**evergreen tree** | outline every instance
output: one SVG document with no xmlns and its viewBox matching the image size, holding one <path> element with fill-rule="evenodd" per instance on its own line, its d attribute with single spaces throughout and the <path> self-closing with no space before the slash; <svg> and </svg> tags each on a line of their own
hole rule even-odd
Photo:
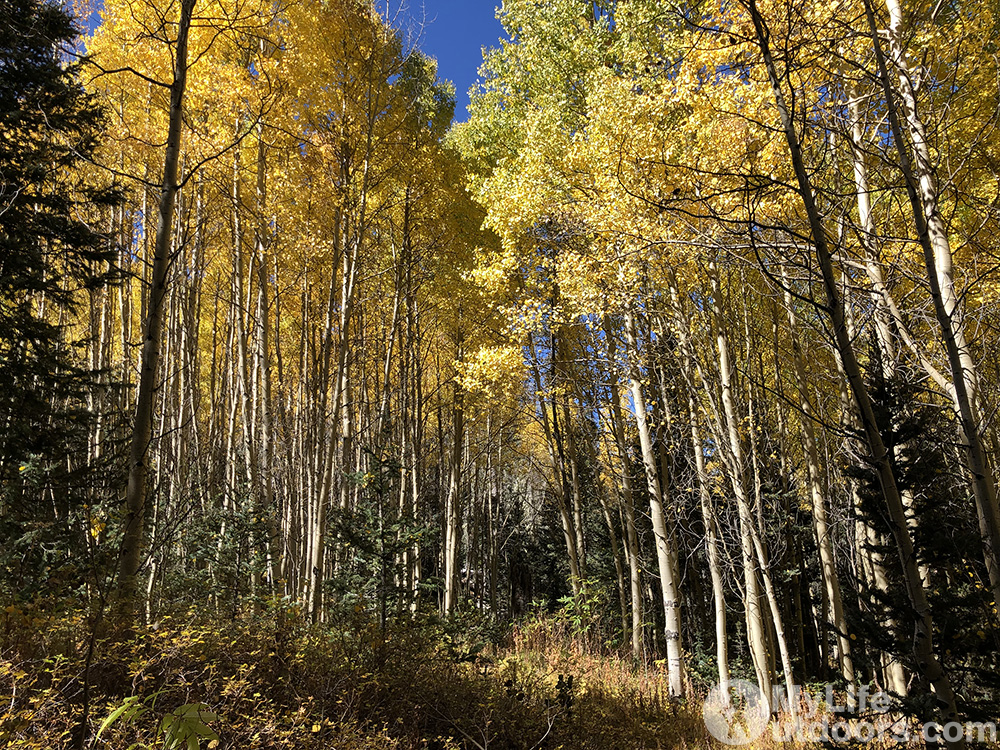
<svg viewBox="0 0 1000 750">
<path fill-rule="evenodd" d="M 938 615 L 936 621 L 944 642 L 946 663 L 963 665 L 954 678 L 962 699 L 961 711 L 971 720 L 985 721 L 996 715 L 1000 684 L 995 672 L 995 654 L 989 631 L 991 600 L 979 539 L 968 531 L 976 527 L 976 519 L 960 476 L 950 469 L 947 452 L 953 451 L 953 426 L 939 407 L 920 401 L 921 387 L 913 372 L 902 367 L 896 377 L 886 378 L 875 370 L 870 383 L 874 407 L 901 489 L 910 497 L 914 536 L 930 601 Z M 861 590 L 859 600 L 869 600 L 868 611 L 854 613 L 856 629 L 882 653 L 890 654 L 909 670 L 915 672 L 908 638 L 913 616 L 901 585 L 892 584 L 887 591 Z M 877 478 L 871 468 L 859 462 L 845 471 L 861 481 L 858 512 L 880 539 L 887 539 L 891 530 L 877 497 Z M 929 687 L 920 682 L 901 705 L 924 722 L 932 719 L 935 706 Z M 891 581 L 898 580 L 890 545 L 877 543 L 872 548 L 888 565 Z M 886 618 L 895 624 L 895 630 L 885 627 Z M 877 347 L 872 361 L 881 361 Z"/>
<path fill-rule="evenodd" d="M 4 0 L 0 5 L 0 577 L 4 596 L 27 601 L 78 589 L 87 528 L 85 499 L 94 502 L 93 474 L 88 450 L 98 377 L 87 362 L 85 332 L 89 329 L 76 314 L 79 301 L 89 292 L 108 284 L 116 274 L 115 250 L 96 228 L 118 199 L 117 190 L 85 180 L 80 165 L 94 154 L 103 125 L 102 109 L 80 84 L 78 63 L 65 62 L 78 33 L 72 18 L 60 6 L 37 0 Z"/>
<path fill-rule="evenodd" d="M 115 190 L 85 184 L 76 167 L 94 153 L 103 121 L 102 110 L 79 82 L 79 63 L 66 64 L 64 54 L 79 34 L 71 17 L 59 6 L 36 0 L 5 0 L 0 5 L 0 426 L 0 480 L 10 489 L 27 468 L 65 453 L 72 426 L 81 424 L 81 398 L 93 380 L 77 353 L 81 344 L 69 333 L 78 293 L 107 283 L 113 271 L 113 249 L 87 220 L 116 200 Z"/>
</svg>

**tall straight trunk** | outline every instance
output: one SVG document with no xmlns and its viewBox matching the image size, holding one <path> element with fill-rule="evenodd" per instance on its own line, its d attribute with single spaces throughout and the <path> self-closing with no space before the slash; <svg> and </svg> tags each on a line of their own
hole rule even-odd
<svg viewBox="0 0 1000 750">
<path fill-rule="evenodd" d="M 399 409 L 399 483 L 398 506 L 399 530 L 397 538 L 400 604 L 400 613 L 413 605 L 412 558 L 412 545 L 398 545 L 409 526 L 412 530 L 416 519 L 411 515 L 409 499 L 409 474 L 412 470 L 412 453 L 410 445 L 413 415 L 413 394 L 410 382 L 410 347 L 412 343 L 412 323 L 409 313 L 411 287 L 409 241 L 410 192 L 408 187 L 404 207 L 404 225 L 403 256 L 400 260 L 401 272 L 401 289 L 404 321 L 395 333 L 399 339 L 398 375 Z"/>
<path fill-rule="evenodd" d="M 330 429 L 323 432 L 328 444 L 316 446 L 316 453 L 321 453 L 320 472 L 313 472 L 316 504 L 311 533 L 309 564 L 309 608 L 312 621 L 317 622 L 322 617 L 323 601 L 323 584 L 326 566 L 326 525 L 335 487 L 335 469 L 337 462 L 346 463 L 349 446 L 343 422 L 350 419 L 344 407 L 345 395 L 348 385 L 348 339 L 353 313 L 358 258 L 360 241 L 359 237 L 343 244 L 343 266 L 341 278 L 339 321 L 340 327 L 336 342 L 336 368 L 333 374 L 334 390 L 331 400 L 332 414 L 329 418 Z M 321 421 L 327 418 L 322 410 L 318 416 Z M 319 387 L 327 388 L 325 381 Z"/>
<path fill-rule="evenodd" d="M 449 483 L 444 512 L 444 613 L 449 616 L 455 610 L 459 594 L 459 557 L 461 542 L 461 474 L 463 454 L 464 422 L 463 394 L 460 387 L 456 381 L 452 415 L 453 440 L 450 464 Z"/>
<path fill-rule="evenodd" d="M 813 529 L 816 539 L 820 562 L 820 572 L 829 605 L 829 612 L 838 642 L 838 657 L 841 671 L 850 689 L 856 689 L 856 681 L 850 647 L 850 640 L 834 553 L 832 537 L 827 517 L 826 500 L 824 496 L 815 430 L 815 415 L 808 393 L 808 382 L 802 350 L 798 335 L 798 322 L 786 274 L 782 269 L 782 277 L 785 283 L 784 296 L 793 356 L 793 365 L 798 393 L 806 472 L 811 502 Z"/>
<path fill-rule="evenodd" d="M 583 581 L 582 558 L 574 508 L 576 504 L 575 494 L 571 479 L 572 467 L 567 465 L 573 461 L 573 457 L 568 457 L 560 426 L 559 410 L 557 402 L 558 397 L 554 392 L 552 396 L 551 413 L 551 440 L 550 454 L 556 457 L 553 461 L 555 476 L 556 498 L 568 554 L 570 571 L 570 581 L 574 596 L 583 592 Z M 543 402 L 542 409 L 546 408 Z"/>
<path fill-rule="evenodd" d="M 224 386 L 227 418 L 226 425 L 226 438 L 224 458 L 224 477 L 225 491 L 222 504 L 227 511 L 235 507 L 234 493 L 236 465 L 236 437 L 238 418 L 238 400 L 237 369 L 234 363 L 233 353 L 236 349 L 235 338 L 236 327 L 233 318 L 234 312 L 231 300 L 227 312 L 228 317 L 226 334 L 227 338 Z M 223 540 L 219 539 L 220 546 Z"/>
<path fill-rule="evenodd" d="M 696 397 L 700 369 L 694 361 L 689 334 L 689 328 L 675 278 L 669 280 L 669 289 L 673 320 L 673 329 L 679 339 L 682 354 L 681 371 L 687 386 L 687 409 L 690 425 L 692 452 L 695 463 L 695 479 L 698 489 L 700 510 L 706 535 L 705 540 L 711 582 L 716 641 L 716 657 L 722 696 L 728 704 L 730 677 L 725 589 L 721 558 L 718 523 L 714 510 L 705 458 L 705 447 L 703 443 L 699 419 L 699 408 Z M 716 434 L 715 440 L 720 442 L 720 435 Z"/>
<path fill-rule="evenodd" d="M 790 556 L 791 570 L 791 586 L 786 592 L 789 608 L 794 619 L 797 652 L 802 660 L 801 667 L 804 673 L 809 673 L 810 654 L 806 652 L 805 637 L 806 620 L 802 603 L 802 583 L 800 556 L 798 548 L 798 541 L 794 536 L 793 516 L 791 494 L 789 487 L 791 472 L 784 444 L 779 440 L 776 445 L 780 480 L 780 491 L 783 496 L 783 538 L 785 549 Z M 782 437 L 788 435 L 784 392 L 779 374 L 784 360 L 780 348 L 780 313 L 776 304 L 771 307 L 773 360 L 776 376 L 776 388 L 778 396 L 775 400 L 776 434 Z"/>
<path fill-rule="evenodd" d="M 851 127 L 850 148 L 853 167 L 859 222 L 861 227 L 865 269 L 873 288 L 873 301 L 876 307 L 874 319 L 882 357 L 882 368 L 884 377 L 890 377 L 895 369 L 896 347 L 892 329 L 893 317 L 890 307 L 891 302 L 879 260 L 878 237 L 872 214 L 871 192 L 867 164 L 864 157 L 864 139 L 858 93 L 852 88 L 848 94 L 848 109 Z"/>
<path fill-rule="evenodd" d="M 265 519 L 268 581 L 270 593 L 276 593 L 277 578 L 284 578 L 278 519 L 278 510 L 275 506 L 274 471 L 272 452 L 272 438 L 271 321 L 269 305 L 269 241 L 267 236 L 266 149 L 264 138 L 263 123 L 259 123 L 256 180 L 257 223 L 255 228 L 256 266 L 258 275 L 257 326 L 257 354 L 260 376 L 259 475 L 259 483 L 257 516 Z"/>
<path fill-rule="evenodd" d="M 629 569 L 629 576 L 631 603 L 631 638 L 633 658 L 641 659 L 643 649 L 643 595 L 642 597 L 638 536 L 635 524 L 635 513 L 630 456 L 625 437 L 617 370 L 617 339 L 612 330 L 610 319 L 605 317 L 604 324 L 605 340 L 608 350 L 608 358 L 610 370 L 610 395 L 611 421 L 616 447 L 621 464 L 621 487 L 625 532 L 625 546 Z"/>
<path fill-rule="evenodd" d="M 177 189 L 177 177 L 183 122 L 183 104 L 188 68 L 188 38 L 195 0 L 181 0 L 174 64 L 173 81 L 170 86 L 170 110 L 151 279 L 148 297 L 133 431 L 129 451 L 129 472 L 125 498 L 125 512 L 122 546 L 119 560 L 116 597 L 117 615 L 127 626 L 134 620 L 137 590 L 137 575 L 141 564 L 143 535 L 148 496 L 147 489 L 148 460 L 162 335 L 162 317 L 167 288 L 167 276 L 172 249 L 171 234 Z"/>
<path fill-rule="evenodd" d="M 953 394 L 967 466 L 970 474 L 979 521 L 985 560 L 995 601 L 1000 602 L 1000 509 L 993 472 L 984 443 L 977 405 L 978 377 L 977 367 L 965 335 L 962 306 L 955 285 L 952 253 L 940 207 L 929 144 L 919 112 L 903 47 L 903 19 L 898 0 L 885 0 L 889 15 L 888 37 L 890 54 L 897 71 L 898 91 L 903 107 L 913 151 L 912 163 L 899 119 L 870 0 L 866 0 L 865 5 L 890 127 L 899 158 L 899 167 L 904 177 L 917 234 L 922 248 L 931 295 L 952 376 Z"/>
<path fill-rule="evenodd" d="M 119 406 L 123 412 L 129 407 L 132 382 L 132 374 L 131 359 L 127 354 L 131 348 L 133 329 L 133 314 L 134 310 L 133 287 L 134 273 L 128 273 L 118 287 L 117 294 L 120 324 L 119 337 L 119 344 L 122 354 L 122 363 L 120 375 L 121 383 L 121 395 L 119 399 Z M 133 248 L 135 229 L 131 230 L 126 237 L 126 231 L 123 226 L 123 233 L 119 258 L 119 266 L 123 269 L 128 269 L 130 261 L 128 257 L 130 250 L 138 254 L 138 248 Z M 143 207 L 145 203 L 147 190 L 143 190 Z"/>
<path fill-rule="evenodd" d="M 336 485 L 335 469 L 340 461 L 341 471 L 345 470 L 350 450 L 350 412 L 343 407 L 349 383 L 348 360 L 350 327 L 354 318 L 354 303 L 357 284 L 358 264 L 368 229 L 368 200 L 371 176 L 369 159 L 372 152 L 372 133 L 369 121 L 357 193 L 353 196 L 351 188 L 358 177 L 354 162 L 358 156 L 352 153 L 346 140 L 342 144 L 339 159 L 339 181 L 345 192 L 345 203 L 335 209 L 334 241 L 340 252 L 342 263 L 338 312 L 339 330 L 335 340 L 332 333 L 333 312 L 337 301 L 337 263 L 333 269 L 326 308 L 322 357 L 319 387 L 321 395 L 316 415 L 319 437 L 314 453 L 313 483 L 318 491 L 314 498 L 315 510 L 311 527 L 308 577 L 309 585 L 309 612 L 314 623 L 323 615 L 323 585 L 326 569 L 326 527 Z M 327 422 L 327 384 L 333 380 L 332 415 Z M 341 481 L 341 505 L 348 500 L 349 488 Z M 336 352 L 336 371 L 331 373 L 329 363 Z"/>
<path fill-rule="evenodd" d="M 415 308 L 416 302 L 411 283 L 410 302 L 408 308 L 408 327 L 412 356 L 412 393 L 413 415 L 409 422 L 410 470 L 409 474 L 410 496 L 410 513 L 415 523 L 420 519 L 423 419 L 424 410 L 422 380 L 423 374 L 420 354 L 420 319 Z M 411 611 L 417 612 L 421 579 L 421 547 L 419 541 L 415 539 L 410 549 Z"/>
<path fill-rule="evenodd" d="M 496 440 L 497 452 L 495 463 L 493 452 L 488 444 L 486 449 L 487 459 L 487 480 L 484 536 L 485 540 L 486 570 L 488 593 L 489 611 L 493 614 L 497 613 L 498 555 L 495 523 L 497 507 L 500 495 L 499 491 L 500 479 L 497 475 L 497 467 L 503 467 L 503 428 L 501 424 Z M 487 434 L 489 439 L 493 438 L 488 420 Z"/>
<path fill-rule="evenodd" d="M 192 247 L 191 274 L 188 284 L 188 297 L 183 309 L 184 320 L 183 327 L 186 333 L 186 344 L 182 356 L 185 362 L 186 400 L 188 407 L 181 422 L 185 427 L 192 457 L 193 468 L 191 472 L 195 485 L 193 489 L 199 499 L 202 510 L 207 510 L 206 502 L 208 486 L 205 460 L 205 447 L 198 420 L 201 404 L 202 361 L 199 355 L 201 337 L 198 322 L 202 317 L 202 305 L 205 247 L 204 184 L 200 177 L 196 188 L 195 211 L 195 229 Z"/>
<path fill-rule="evenodd" d="M 706 467 L 704 450 L 693 391 L 689 389 L 689 415 L 691 430 L 692 449 L 694 458 L 701 513 L 706 536 L 705 543 L 712 586 L 713 603 L 715 623 L 716 653 L 720 691 L 725 701 L 729 700 L 730 676 L 725 595 L 725 585 L 722 570 L 718 534 L 718 525 L 713 506 Z"/>
<path fill-rule="evenodd" d="M 790 698 L 795 695 L 794 688 L 795 682 L 780 603 L 773 581 L 769 556 L 764 539 L 763 510 L 763 490 L 759 459 L 760 451 L 757 439 L 759 428 L 757 420 L 754 395 L 751 387 L 748 400 L 748 424 L 750 439 L 749 449 L 754 485 L 754 513 L 756 521 L 752 528 L 752 537 L 770 611 L 782 667 L 787 694 Z M 748 359 L 750 346 L 748 315 L 744 307 L 744 318 Z M 792 718 L 797 715 L 797 705 L 793 699 L 789 703 Z"/>
<path fill-rule="evenodd" d="M 832 257 L 821 215 L 815 202 L 812 186 L 805 165 L 791 113 L 786 104 L 779 77 L 770 50 L 770 34 L 754 0 L 749 0 L 747 5 L 770 83 L 798 185 L 798 191 L 806 213 L 827 302 L 827 310 L 832 323 L 836 347 L 858 410 L 873 466 L 876 470 L 891 529 L 897 550 L 909 601 L 914 615 L 913 651 L 918 670 L 934 689 L 944 722 L 957 720 L 958 714 L 955 695 L 950 682 L 935 654 L 932 613 L 920 578 L 915 551 L 907 524 L 904 505 L 884 442 L 880 433 L 871 399 L 847 329 L 844 308 L 833 267 Z M 947 743 L 950 747 L 965 748 L 964 739 Z M 866 2 L 870 25 L 874 28 L 874 19 L 870 7 Z"/>
<path fill-rule="evenodd" d="M 645 396 L 638 361 L 639 354 L 635 322 L 632 311 L 626 311 L 625 317 L 628 369 L 636 423 L 647 483 L 651 519 L 656 545 L 657 557 L 665 619 L 665 634 L 669 688 L 672 695 L 682 696 L 684 661 L 680 643 L 681 635 L 681 603 L 671 544 L 672 539 L 666 525 L 663 504 L 664 496 L 661 487 L 656 457 L 647 417 Z"/>
<path fill-rule="evenodd" d="M 772 690 L 770 662 L 766 624 L 762 608 L 757 556 L 754 543 L 754 522 L 747 495 L 744 456 L 732 383 L 732 368 L 718 268 L 714 260 L 709 265 L 712 288 L 712 311 L 715 327 L 722 409 L 720 431 L 724 433 L 716 437 L 726 447 L 725 454 L 728 458 L 730 482 L 737 505 L 740 530 L 740 542 L 744 581 L 745 612 L 748 642 L 757 679 L 765 700 L 769 703 Z"/>
<path fill-rule="evenodd" d="M 566 382 L 560 376 L 562 361 L 560 353 L 563 346 L 563 339 L 553 330 L 550 337 L 551 434 L 553 447 L 558 460 L 557 492 L 556 497 L 569 557 L 572 590 L 575 596 L 584 592 L 584 566 L 581 539 L 576 510 L 579 506 L 579 486 L 576 474 L 576 456 L 572 444 L 572 426 L 564 394 L 561 406 L 558 386 Z"/>
<path fill-rule="evenodd" d="M 569 406 L 569 397 L 566 395 L 563 405 L 563 411 L 568 457 L 567 464 L 569 468 L 569 475 L 571 492 L 573 525 L 577 546 L 578 565 L 582 588 L 586 587 L 587 570 L 586 557 L 586 539 L 583 518 L 583 501 L 580 480 L 580 458 L 575 431 Z"/>
<path fill-rule="evenodd" d="M 259 466 L 253 416 L 253 405 L 256 399 L 256 384 L 251 381 L 249 337 L 247 320 L 249 316 L 249 296 L 252 285 L 248 271 L 255 263 L 253 256 L 248 258 L 244 250 L 244 233 L 241 185 L 241 150 L 238 146 L 233 152 L 232 203 L 233 257 L 232 294 L 231 307 L 234 326 L 238 368 L 238 387 L 242 420 L 243 457 L 245 489 L 254 499 L 252 508 L 256 510 L 258 505 L 256 479 L 259 475 Z M 252 572 L 254 593 L 258 589 L 260 582 L 260 571 L 255 565 Z M 238 138 L 240 123 L 238 118 L 233 138 Z"/>
</svg>

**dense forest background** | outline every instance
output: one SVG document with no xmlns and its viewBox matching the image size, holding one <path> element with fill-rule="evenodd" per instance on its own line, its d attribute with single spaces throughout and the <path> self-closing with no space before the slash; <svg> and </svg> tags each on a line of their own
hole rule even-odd
<svg viewBox="0 0 1000 750">
<path fill-rule="evenodd" d="M 39 0 L 3 0 L 0 6 L 0 643 L 0 741 L 13 747 L 118 746 L 162 694 L 160 740 L 230 746 L 447 747 L 650 747 L 677 737 L 707 742 L 686 711 L 711 685 L 742 676 L 764 688 L 829 682 L 850 695 L 865 685 L 892 693 L 898 713 L 921 720 L 996 720 L 999 697 L 1000 510 L 997 502 L 1000 179 L 998 11 L 994 3 L 746 0 L 725 4 L 506 0 L 498 12 L 510 39 L 486 53 L 467 122 L 453 125 L 454 91 L 385 10 L 366 0 L 105 0 L 94 32 L 84 38 L 64 10 Z M 229 710 L 229 736 L 209 727 Z"/>
</svg>

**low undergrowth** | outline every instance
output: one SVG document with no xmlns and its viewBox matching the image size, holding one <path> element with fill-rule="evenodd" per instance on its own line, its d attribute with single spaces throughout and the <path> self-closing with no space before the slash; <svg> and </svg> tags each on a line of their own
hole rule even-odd
<svg viewBox="0 0 1000 750">
<path fill-rule="evenodd" d="M 12 748 L 263 748 L 336 748 L 340 750 L 454 749 L 541 750 L 579 748 L 636 750 L 706 746 L 710 742 L 698 712 L 667 699 L 664 680 L 655 667 L 639 669 L 617 656 L 595 655 L 557 627 L 537 622 L 500 637 L 463 622 L 444 623 L 431 619 L 379 627 L 360 612 L 348 622 L 310 626 L 294 608 L 276 607 L 223 622 L 194 611 L 162 620 L 127 640 L 91 641 L 84 620 L 69 618 L 49 622 L 32 640 L 23 640 L 7 627 L 0 659 L 0 746 Z"/>
</svg>

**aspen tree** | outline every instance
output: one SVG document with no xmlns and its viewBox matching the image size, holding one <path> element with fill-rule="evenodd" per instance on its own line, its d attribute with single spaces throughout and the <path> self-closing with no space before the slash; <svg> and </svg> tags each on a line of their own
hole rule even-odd
<svg viewBox="0 0 1000 750">
<path fill-rule="evenodd" d="M 886 449 L 879 431 L 869 395 L 846 326 L 844 308 L 835 277 L 825 228 L 813 197 L 813 189 L 803 160 L 800 146 L 771 53 L 770 34 L 754 0 L 750 0 L 747 6 L 768 77 L 798 184 L 798 189 L 809 223 L 812 241 L 821 273 L 829 314 L 834 328 L 835 344 L 860 416 L 871 458 L 878 472 L 881 489 L 889 516 L 909 599 L 915 615 L 913 647 L 918 668 L 935 690 L 943 718 L 948 722 L 957 719 L 956 699 L 951 684 L 934 651 L 932 614 L 921 582 L 911 537 L 907 526 L 904 506 Z M 949 746 L 964 747 L 964 739 L 948 742 Z"/>
<path fill-rule="evenodd" d="M 857 688 L 850 646 L 850 635 L 845 615 L 833 547 L 832 535 L 827 518 L 827 502 L 822 489 L 819 456 L 814 422 L 815 418 L 814 410 L 808 395 L 808 382 L 797 330 L 798 324 L 787 275 L 782 268 L 782 275 L 785 285 L 785 306 L 792 349 L 792 355 L 796 386 L 799 396 L 799 409 L 806 467 L 806 473 L 812 509 L 813 528 L 819 552 L 822 579 L 830 606 L 830 613 L 838 644 L 838 656 L 841 671 L 852 690 Z"/>
<path fill-rule="evenodd" d="M 627 309 L 624 315 L 627 365 L 635 419 L 646 476 L 650 514 L 656 546 L 657 560 L 665 621 L 665 636 L 667 651 L 668 678 L 671 694 L 678 696 L 683 695 L 683 682 L 684 662 L 680 645 L 681 637 L 681 603 L 679 594 L 670 533 L 667 527 L 664 509 L 664 496 L 657 468 L 652 437 L 649 426 L 644 388 L 638 362 L 639 352 L 637 330 L 633 312 Z"/>
<path fill-rule="evenodd" d="M 721 440 L 728 439 L 728 451 L 730 480 L 738 510 L 744 582 L 745 614 L 748 639 L 758 684 L 769 705 L 772 682 L 768 656 L 766 622 L 761 604 L 762 594 L 759 581 L 760 561 L 756 550 L 754 524 L 747 495 L 744 456 L 732 384 L 732 366 L 718 269 L 715 261 L 711 260 L 709 265 L 712 287 L 712 306 L 715 328 L 722 410 L 720 416 L 722 434 L 717 436 Z"/>
<path fill-rule="evenodd" d="M 631 460 L 625 436 L 618 379 L 617 344 L 617 335 L 612 327 L 610 317 L 604 316 L 604 335 L 608 361 L 611 367 L 609 404 L 612 430 L 620 464 L 623 513 L 625 521 L 625 542 L 629 571 L 631 611 L 631 638 L 633 658 L 638 659 L 642 656 L 644 644 L 643 631 L 643 600 L 641 583 L 638 536 L 636 531 L 634 498 Z"/>
<path fill-rule="evenodd" d="M 960 424 L 960 437 L 965 445 L 988 571 L 995 601 L 1000 603 L 1000 513 L 994 476 L 984 444 L 976 400 L 979 388 L 977 368 L 966 339 L 962 308 L 955 284 L 952 253 L 947 232 L 940 210 L 938 193 L 928 140 L 912 86 L 912 78 L 902 45 L 903 23 L 902 12 L 897 0 L 885 0 L 889 14 L 888 37 L 890 55 L 897 72 L 897 92 L 891 89 L 886 62 L 870 2 L 864 2 L 877 64 L 877 75 L 884 93 L 889 123 L 911 207 L 915 228 L 924 256 L 928 283 L 952 376 L 951 390 Z M 908 127 L 912 157 L 905 141 L 894 100 L 893 93 L 899 93 Z"/>
<path fill-rule="evenodd" d="M 164 159 L 150 288 L 146 305 L 140 375 L 136 397 L 135 418 L 129 453 L 129 475 L 125 498 L 126 513 L 116 595 L 122 621 L 127 624 L 134 619 L 137 593 L 136 578 L 141 564 L 145 517 L 148 505 L 147 472 L 161 344 L 168 265 L 173 251 L 171 232 L 178 179 L 177 174 L 180 155 L 184 96 L 188 72 L 188 39 L 195 0 L 181 0 L 179 17 L 175 39 L 173 80 L 167 87 L 170 97 L 170 110 Z"/>
</svg>

